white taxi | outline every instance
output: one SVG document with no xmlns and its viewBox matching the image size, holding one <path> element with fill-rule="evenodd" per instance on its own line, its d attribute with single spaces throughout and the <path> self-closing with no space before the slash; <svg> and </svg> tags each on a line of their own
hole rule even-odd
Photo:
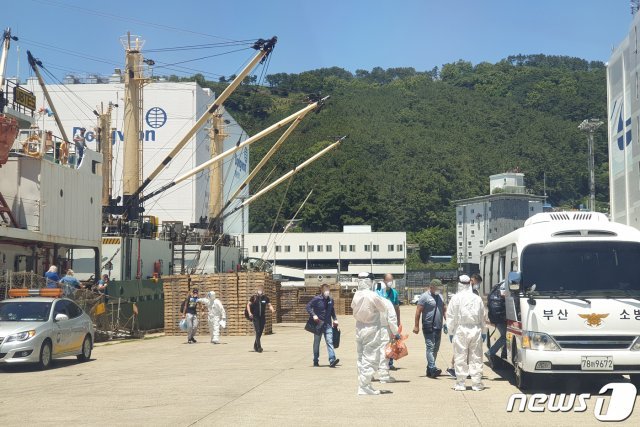
<svg viewBox="0 0 640 427">
<path fill-rule="evenodd" d="M 35 297 L 17 298 L 0 301 L 0 367 L 4 364 L 27 363 L 37 363 L 41 369 L 47 369 L 54 358 L 76 356 L 79 361 L 83 362 L 90 359 L 94 340 L 94 328 L 90 317 L 72 300 L 64 298 Z"/>
</svg>

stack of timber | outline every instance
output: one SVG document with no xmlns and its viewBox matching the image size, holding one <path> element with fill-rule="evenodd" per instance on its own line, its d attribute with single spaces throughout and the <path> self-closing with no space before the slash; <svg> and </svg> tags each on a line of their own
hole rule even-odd
<svg viewBox="0 0 640 427">
<path fill-rule="evenodd" d="M 280 309 L 279 313 L 282 322 L 297 323 L 303 323 L 307 321 L 309 316 L 306 310 L 306 306 L 309 301 L 320 292 L 319 288 L 315 287 L 281 287 L 280 294 Z M 334 305 L 337 316 L 347 315 L 352 315 L 351 304 L 353 293 L 349 290 L 341 290 L 340 285 L 331 285 L 330 290 L 331 296 L 334 300 Z"/>
<path fill-rule="evenodd" d="M 349 315 L 349 316 L 353 315 L 353 311 L 351 305 L 353 298 L 354 292 L 349 289 L 340 289 L 340 302 L 343 315 Z"/>
<path fill-rule="evenodd" d="M 244 318 L 244 309 L 251 296 L 255 294 L 256 288 L 261 283 L 265 289 L 265 294 L 269 296 L 275 309 L 277 296 L 276 283 L 269 274 L 261 272 L 243 272 L 241 273 L 220 273 L 208 275 L 179 275 L 163 277 L 165 301 L 165 335 L 186 335 L 186 332 L 180 331 L 178 326 L 181 318 L 181 304 L 195 287 L 199 290 L 199 298 L 206 298 L 208 291 L 214 291 L 224 306 L 227 318 L 227 329 L 221 329 L 221 336 L 237 336 L 253 334 L 253 324 Z M 198 334 L 209 334 L 208 314 L 204 305 L 198 305 L 198 312 L 199 325 Z M 268 311 L 264 334 L 272 334 L 272 325 L 276 317 Z"/>
</svg>

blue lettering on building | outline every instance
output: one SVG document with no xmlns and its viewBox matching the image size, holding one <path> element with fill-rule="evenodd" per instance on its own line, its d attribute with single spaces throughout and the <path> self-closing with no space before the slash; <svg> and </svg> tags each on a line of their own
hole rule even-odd
<svg viewBox="0 0 640 427">
<path fill-rule="evenodd" d="M 156 130 L 146 130 L 144 131 L 140 131 L 140 140 L 143 140 L 145 142 L 156 142 Z M 113 145 L 117 142 L 124 142 L 124 135 L 123 131 L 119 130 L 113 130 L 111 136 Z M 97 140 L 96 132 L 88 130 L 85 133 L 85 142 L 92 142 Z M 72 131 L 72 135 L 75 135 L 76 133 L 82 127 L 74 126 Z"/>
<path fill-rule="evenodd" d="M 145 116 L 145 120 L 148 126 L 153 129 L 140 131 L 140 140 L 147 142 L 156 142 L 156 131 L 154 130 L 163 127 L 167 121 L 167 115 L 164 109 L 157 107 L 152 107 L 147 112 Z M 124 141 L 124 133 L 120 130 L 114 130 L 112 133 L 112 144 Z M 86 129 L 85 136 L 85 142 L 92 142 L 97 140 L 97 135 L 95 131 Z M 72 135 L 75 135 L 77 131 L 82 127 L 80 126 L 73 126 Z"/>
<path fill-rule="evenodd" d="M 618 104 L 617 99 L 614 103 L 612 110 L 611 116 L 612 120 L 617 113 L 617 124 L 615 128 L 615 132 L 614 137 L 616 139 L 619 150 L 624 150 L 625 146 L 628 146 L 632 141 L 632 131 L 631 126 L 632 122 L 631 118 L 624 119 L 624 104 L 622 101 Z"/>
<path fill-rule="evenodd" d="M 248 148 L 244 147 L 241 153 L 234 153 L 233 162 L 235 166 L 234 177 L 239 178 L 242 173 L 246 174 L 248 170 Z"/>
</svg>

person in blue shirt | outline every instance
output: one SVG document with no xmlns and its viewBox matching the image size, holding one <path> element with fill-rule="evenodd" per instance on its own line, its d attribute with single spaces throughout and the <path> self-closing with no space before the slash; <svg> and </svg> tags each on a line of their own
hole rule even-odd
<svg viewBox="0 0 640 427">
<path fill-rule="evenodd" d="M 398 327 L 401 325 L 400 317 L 399 302 L 399 294 L 395 288 L 395 284 L 394 279 L 392 274 L 389 273 L 385 274 L 382 282 L 378 283 L 376 290 L 377 294 L 389 300 L 393 305 L 396 314 Z M 396 369 L 393 364 L 393 359 L 389 359 L 389 369 L 395 371 Z"/>
<path fill-rule="evenodd" d="M 321 294 L 316 296 L 307 304 L 306 309 L 310 316 L 316 324 L 320 325 L 320 333 L 314 333 L 313 352 L 313 367 L 319 367 L 319 350 L 321 337 L 324 336 L 328 354 L 329 362 L 329 366 L 333 369 L 340 361 L 336 357 L 333 345 L 333 327 L 337 327 L 338 323 L 333 299 L 330 295 L 330 288 L 328 284 L 324 284 L 321 288 Z"/>
<path fill-rule="evenodd" d="M 442 285 L 441 281 L 437 279 L 433 279 L 430 283 L 428 291 L 422 294 L 417 304 L 415 318 L 415 323 L 413 331 L 416 335 L 419 333 L 419 325 L 421 320 L 426 347 L 426 353 L 427 365 L 426 376 L 430 378 L 437 378 L 442 371 L 436 366 L 436 362 L 441 340 L 441 335 L 446 315 L 446 307 L 442 299 L 438 288 Z"/>
<path fill-rule="evenodd" d="M 59 287 L 58 283 L 60 280 L 60 278 L 57 272 L 57 268 L 55 265 L 51 265 L 49 269 L 44 275 L 44 276 L 46 280 L 46 288 L 57 288 Z"/>
<path fill-rule="evenodd" d="M 81 285 L 77 278 L 74 277 L 74 273 L 72 269 L 68 269 L 65 276 L 60 280 L 61 285 L 62 284 L 64 296 L 69 297 L 73 295 L 77 289 L 81 288 Z"/>
</svg>

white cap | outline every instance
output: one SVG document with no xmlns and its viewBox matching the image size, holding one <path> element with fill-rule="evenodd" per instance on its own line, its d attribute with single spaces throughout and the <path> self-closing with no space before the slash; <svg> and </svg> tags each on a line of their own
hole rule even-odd
<svg viewBox="0 0 640 427">
<path fill-rule="evenodd" d="M 459 282 L 463 284 L 469 284 L 470 282 L 470 277 L 467 275 L 463 275 L 459 276 Z"/>
<path fill-rule="evenodd" d="M 362 279 L 366 278 L 369 278 L 369 273 L 367 272 L 362 272 L 358 274 L 358 278 Z"/>
</svg>

